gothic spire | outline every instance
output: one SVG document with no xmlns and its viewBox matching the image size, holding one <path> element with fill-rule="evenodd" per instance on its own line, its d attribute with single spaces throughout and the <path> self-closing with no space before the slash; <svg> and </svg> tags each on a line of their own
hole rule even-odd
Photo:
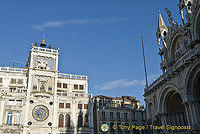
<svg viewBox="0 0 200 134">
<path fill-rule="evenodd" d="M 163 32 L 167 32 L 168 31 L 163 19 L 162 15 L 161 14 L 159 9 L 159 20 L 158 24 L 161 35 L 162 36 L 164 35 L 162 34 L 167 34 Z"/>
<path fill-rule="evenodd" d="M 158 26 L 159 37 L 160 35 L 159 39 L 161 36 L 163 43 L 164 47 L 166 47 L 166 45 L 165 41 L 168 31 L 168 30 L 165 24 L 162 16 L 160 12 L 160 11 L 159 9 L 159 13 Z"/>
</svg>

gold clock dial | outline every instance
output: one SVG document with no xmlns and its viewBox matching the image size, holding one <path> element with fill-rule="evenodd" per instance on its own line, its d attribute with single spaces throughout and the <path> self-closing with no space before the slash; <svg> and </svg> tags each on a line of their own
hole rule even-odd
<svg viewBox="0 0 200 134">
<path fill-rule="evenodd" d="M 32 113 L 33 118 L 38 121 L 43 121 L 47 119 L 49 115 L 49 111 L 47 107 L 43 105 L 38 105 L 34 107 Z"/>
</svg>

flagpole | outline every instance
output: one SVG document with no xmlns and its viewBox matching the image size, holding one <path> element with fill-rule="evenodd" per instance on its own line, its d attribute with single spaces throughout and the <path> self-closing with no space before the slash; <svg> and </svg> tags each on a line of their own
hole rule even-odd
<svg viewBox="0 0 200 134">
<path fill-rule="evenodd" d="M 148 81 L 147 76 L 146 65 L 145 56 L 144 49 L 143 40 L 143 36 L 141 36 L 142 44 L 143 57 L 144 67 L 145 72 L 146 86 L 146 90 L 148 87 Z"/>
</svg>

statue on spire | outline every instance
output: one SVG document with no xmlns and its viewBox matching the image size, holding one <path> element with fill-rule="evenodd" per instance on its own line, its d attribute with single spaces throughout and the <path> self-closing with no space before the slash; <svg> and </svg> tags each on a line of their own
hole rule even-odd
<svg viewBox="0 0 200 134">
<path fill-rule="evenodd" d="M 166 7 L 165 9 L 168 15 L 168 19 L 172 29 L 177 29 L 178 27 L 178 23 L 174 21 L 173 21 L 171 13 Z"/>
<path fill-rule="evenodd" d="M 174 22 L 172 18 L 171 13 L 166 7 L 165 9 L 168 15 L 168 19 L 170 24 L 173 25 Z"/>
<path fill-rule="evenodd" d="M 180 0 L 178 5 L 181 17 L 181 18 L 183 25 L 185 25 L 184 16 L 184 15 L 183 11 L 185 7 L 184 0 Z"/>
<path fill-rule="evenodd" d="M 45 42 L 44 34 L 43 33 L 43 38 L 41 43 L 40 46 L 42 47 L 46 47 L 47 46 Z"/>
</svg>

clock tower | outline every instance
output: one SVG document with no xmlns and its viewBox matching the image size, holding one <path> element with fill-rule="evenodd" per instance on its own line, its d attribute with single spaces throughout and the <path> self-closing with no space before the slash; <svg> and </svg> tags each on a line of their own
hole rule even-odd
<svg viewBox="0 0 200 134">
<path fill-rule="evenodd" d="M 93 110 L 92 95 L 88 93 L 88 76 L 83 75 L 60 73 L 58 67 L 59 49 L 53 49 L 50 44 L 48 46 L 43 35 L 42 42 L 33 44 L 31 46 L 28 59 L 25 68 L 0 67 L 0 90 L 1 88 L 0 97 L 0 133 L 5 133 L 9 134 L 13 133 L 20 134 L 56 134 L 60 133 L 71 134 L 78 134 L 82 133 L 93 134 Z"/>
<path fill-rule="evenodd" d="M 24 130 L 25 128 L 24 134 L 28 132 L 29 133 L 40 133 L 44 131 L 44 133 L 52 133 L 53 129 L 55 129 L 56 125 L 53 121 L 56 116 L 56 111 L 55 109 L 57 108 L 56 101 L 56 85 L 58 77 L 58 62 L 59 50 L 57 49 L 52 49 L 50 44 L 48 48 L 47 45 L 45 41 L 44 34 L 43 37 L 41 44 L 35 43 L 35 45 L 32 44 L 27 63 L 28 71 L 27 78 L 28 76 L 27 83 L 27 88 L 28 86 L 27 94 L 25 110 L 24 123 Z"/>
</svg>

